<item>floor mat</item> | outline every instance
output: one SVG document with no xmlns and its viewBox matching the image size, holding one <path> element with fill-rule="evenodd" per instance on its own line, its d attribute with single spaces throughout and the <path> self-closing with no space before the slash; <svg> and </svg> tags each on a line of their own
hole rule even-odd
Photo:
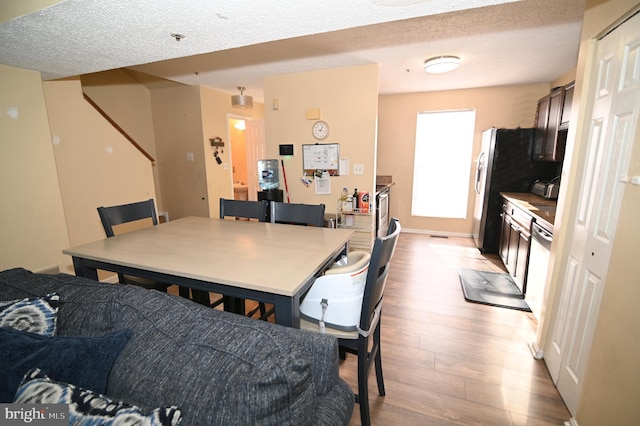
<svg viewBox="0 0 640 426">
<path fill-rule="evenodd" d="M 470 302 L 484 304 L 493 306 L 532 312 L 524 300 L 524 296 L 508 274 L 473 270 L 467 269 L 459 269 L 459 275 L 465 299 Z"/>
</svg>

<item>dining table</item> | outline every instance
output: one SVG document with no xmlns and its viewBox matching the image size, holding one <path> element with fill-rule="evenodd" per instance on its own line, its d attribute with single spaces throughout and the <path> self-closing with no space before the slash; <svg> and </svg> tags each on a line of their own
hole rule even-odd
<svg viewBox="0 0 640 426">
<path fill-rule="evenodd" d="M 287 224 L 198 217 L 185 217 L 176 220 L 144 228 L 63 250 L 63 254 L 71 255 L 76 276 L 98 280 L 98 270 L 133 275 L 197 290 L 221 294 L 227 298 L 246 299 L 273 304 L 276 324 L 299 328 L 299 303 L 317 277 L 330 267 L 339 256 L 348 252 L 352 230 L 342 229 L 298 226 Z"/>
</svg>

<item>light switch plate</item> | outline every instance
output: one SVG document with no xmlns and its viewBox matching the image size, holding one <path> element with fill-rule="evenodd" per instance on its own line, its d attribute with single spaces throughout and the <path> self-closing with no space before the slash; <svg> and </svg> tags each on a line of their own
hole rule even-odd
<svg viewBox="0 0 640 426">
<path fill-rule="evenodd" d="M 353 174 L 356 175 L 363 175 L 364 173 L 364 164 L 354 164 L 353 167 Z"/>
</svg>

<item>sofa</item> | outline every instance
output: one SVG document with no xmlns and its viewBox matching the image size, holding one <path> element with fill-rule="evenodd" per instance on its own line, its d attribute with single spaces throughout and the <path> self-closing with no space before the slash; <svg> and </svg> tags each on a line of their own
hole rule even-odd
<svg viewBox="0 0 640 426">
<path fill-rule="evenodd" d="M 0 301 L 9 301 L 55 294 L 59 299 L 56 317 L 55 337 L 37 337 L 41 339 L 95 339 L 111 333 L 126 341 L 113 359 L 91 363 L 102 356 L 103 343 L 99 343 L 95 354 L 79 358 L 73 373 L 80 367 L 93 371 L 112 362 L 106 381 L 105 397 L 132 405 L 144 412 L 163 407 L 172 407 L 171 416 L 178 410 L 180 426 L 203 425 L 344 425 L 349 423 L 354 405 L 354 395 L 350 388 L 338 375 L 339 362 L 337 340 L 329 336 L 281 326 L 209 308 L 180 297 L 134 286 L 104 283 L 64 274 L 51 275 L 37 274 L 21 268 L 0 271 Z M 54 381 L 63 379 L 50 377 Z"/>
</svg>

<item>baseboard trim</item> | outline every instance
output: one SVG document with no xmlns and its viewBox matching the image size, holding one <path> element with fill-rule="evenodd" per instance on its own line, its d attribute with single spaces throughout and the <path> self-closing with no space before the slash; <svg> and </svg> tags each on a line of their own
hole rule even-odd
<svg viewBox="0 0 640 426">
<path fill-rule="evenodd" d="M 572 418 L 565 422 L 564 421 L 564 426 L 579 426 L 576 418 L 574 417 L 572 417 Z"/>
<path fill-rule="evenodd" d="M 414 229 L 402 228 L 402 232 L 405 233 L 423 234 L 438 237 L 455 237 L 470 238 L 473 236 L 470 234 L 461 233 L 447 232 L 430 230 Z"/>
<path fill-rule="evenodd" d="M 528 345 L 530 351 L 534 359 L 538 360 L 543 359 L 543 349 L 539 348 L 537 342 L 533 341 L 534 342 L 529 342 Z"/>
<path fill-rule="evenodd" d="M 55 275 L 61 272 L 60 271 L 59 265 L 52 265 L 38 269 L 34 271 L 35 273 Z"/>
</svg>

